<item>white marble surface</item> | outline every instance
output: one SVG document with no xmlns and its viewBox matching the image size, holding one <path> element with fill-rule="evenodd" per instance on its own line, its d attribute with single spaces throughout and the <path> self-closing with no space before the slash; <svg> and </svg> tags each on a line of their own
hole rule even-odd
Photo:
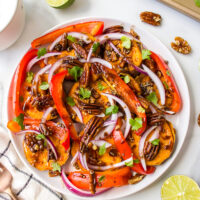
<svg viewBox="0 0 200 200">
<path fill-rule="evenodd" d="M 189 88 L 191 100 L 191 118 L 188 136 L 182 151 L 173 165 L 164 175 L 161 179 L 146 189 L 134 195 L 128 197 L 123 199 L 142 200 L 160 200 L 160 189 L 165 179 L 172 175 L 179 174 L 187 175 L 195 179 L 200 185 L 200 173 L 199 169 L 200 163 L 200 147 L 199 143 L 200 139 L 200 129 L 197 124 L 197 117 L 200 112 L 200 105 L 199 101 L 200 93 L 200 72 L 198 68 L 198 64 L 200 60 L 200 23 L 154 0 L 77 0 L 69 9 L 59 10 L 51 8 L 46 4 L 45 0 L 35 1 L 37 0 L 24 0 L 24 4 L 26 12 L 26 22 L 23 34 L 13 46 L 4 51 L 0 52 L 0 82 L 2 82 L 4 87 L 4 101 L 3 112 L 6 113 L 6 95 L 13 72 L 18 63 L 33 39 L 38 36 L 46 30 L 57 24 L 73 18 L 86 17 L 90 16 L 111 17 L 121 19 L 142 27 L 156 35 L 169 49 L 170 47 L 170 43 L 174 38 L 176 36 L 181 36 L 187 40 L 188 40 L 192 47 L 192 53 L 189 55 L 182 55 L 171 50 L 173 54 L 179 62 L 186 77 Z M 147 10 L 157 12 L 161 14 L 163 18 L 162 26 L 158 27 L 154 27 L 140 22 L 139 15 L 141 11 L 145 11 Z M 6 123 L 6 119 L 4 118 L 4 123 Z"/>
</svg>

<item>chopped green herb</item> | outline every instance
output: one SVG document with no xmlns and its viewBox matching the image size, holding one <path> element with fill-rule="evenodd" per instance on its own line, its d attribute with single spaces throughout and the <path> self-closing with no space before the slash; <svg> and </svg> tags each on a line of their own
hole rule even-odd
<svg viewBox="0 0 200 200">
<path fill-rule="evenodd" d="M 17 122 L 23 131 L 24 127 L 24 123 L 23 125 L 24 119 L 24 114 L 20 113 L 22 114 L 20 114 L 12 120 L 16 122 Z"/>
<path fill-rule="evenodd" d="M 169 89 L 169 87 L 166 81 L 163 81 L 163 83 L 166 89 Z"/>
<path fill-rule="evenodd" d="M 36 135 L 36 139 L 39 140 L 47 138 L 44 136 L 46 135 L 41 134 L 37 134 L 39 135 Z"/>
<path fill-rule="evenodd" d="M 87 89 L 83 88 L 80 88 L 79 93 L 81 96 L 81 98 L 85 99 L 90 98 L 91 94 L 91 91 Z"/>
<path fill-rule="evenodd" d="M 153 92 L 149 94 L 146 98 L 146 99 L 156 105 L 157 105 L 158 99 L 155 92 Z"/>
<path fill-rule="evenodd" d="M 149 61 L 151 53 L 150 50 L 146 49 L 143 49 L 142 52 L 142 58 L 143 60 L 148 59 Z"/>
<path fill-rule="evenodd" d="M 47 90 L 49 88 L 49 84 L 46 82 L 42 82 L 40 86 L 39 86 L 41 90 Z"/>
<path fill-rule="evenodd" d="M 140 160 L 139 159 L 135 159 L 134 158 L 133 163 L 137 163 L 136 164 L 140 163 Z"/>
<path fill-rule="evenodd" d="M 74 66 L 73 68 L 69 69 L 68 70 L 69 74 L 75 79 L 76 82 L 77 80 L 81 75 L 83 70 L 81 70 L 83 69 L 78 66 Z"/>
<path fill-rule="evenodd" d="M 131 47 L 131 42 L 130 38 L 126 37 L 127 36 L 123 36 L 121 37 L 122 45 L 122 46 L 126 48 L 126 49 L 130 49 Z"/>
<path fill-rule="evenodd" d="M 77 42 L 76 38 L 70 35 L 68 35 L 67 38 L 69 40 L 72 42 Z"/>
<path fill-rule="evenodd" d="M 38 59 L 42 56 L 46 54 L 47 52 L 46 48 L 40 48 L 37 53 L 37 57 Z"/>
<path fill-rule="evenodd" d="M 131 82 L 130 81 L 130 76 L 128 75 L 127 74 L 124 78 L 124 82 L 127 83 Z"/>
<path fill-rule="evenodd" d="M 125 162 L 125 165 L 129 167 L 133 167 L 133 160 L 132 160 L 128 162 Z"/>
<path fill-rule="evenodd" d="M 103 174 L 99 179 L 98 181 L 101 182 L 105 179 L 105 176 Z"/>
<path fill-rule="evenodd" d="M 152 143 L 152 144 L 156 146 L 159 145 L 160 139 L 156 139 L 150 142 Z"/>
<path fill-rule="evenodd" d="M 171 76 L 171 74 L 169 70 L 167 70 L 166 73 L 168 76 Z"/>
<path fill-rule="evenodd" d="M 140 106 L 138 107 L 137 108 L 138 112 L 143 113 L 145 113 L 145 109 L 141 106 Z"/>
<path fill-rule="evenodd" d="M 98 82 L 98 86 L 97 84 L 99 90 L 102 91 L 107 88 L 103 85 L 102 84 L 101 82 Z"/>
<path fill-rule="evenodd" d="M 119 110 L 118 106 L 114 105 L 111 106 L 107 108 L 106 107 L 105 115 L 109 115 L 118 113 L 118 108 Z"/>
<path fill-rule="evenodd" d="M 24 97 L 22 96 L 19 97 L 21 103 L 22 102 L 24 101 Z"/>
<path fill-rule="evenodd" d="M 66 99 L 68 105 L 73 106 L 75 105 L 75 103 L 72 97 L 68 96 Z"/>
<path fill-rule="evenodd" d="M 140 128 L 141 128 L 143 124 L 142 119 L 142 118 L 137 117 L 133 119 L 132 118 L 129 120 L 129 124 L 132 126 L 132 130 L 135 131 L 136 131 Z"/>
<path fill-rule="evenodd" d="M 53 171 L 57 171 L 61 172 L 61 166 L 56 162 L 54 162 L 51 164 L 52 168 Z"/>
<path fill-rule="evenodd" d="M 95 53 L 100 45 L 100 43 L 99 42 L 95 42 L 92 47 L 92 52 Z"/>
<path fill-rule="evenodd" d="M 101 147 L 100 145 L 99 151 L 99 155 L 101 155 L 101 157 L 104 153 L 105 155 L 106 149 L 106 143 L 104 143 Z"/>
<path fill-rule="evenodd" d="M 196 6 L 200 7 L 200 0 L 194 0 L 196 5 Z"/>
<path fill-rule="evenodd" d="M 34 73 L 29 71 L 28 73 L 27 71 L 26 77 L 26 81 L 29 83 L 31 83 L 33 79 Z"/>
</svg>

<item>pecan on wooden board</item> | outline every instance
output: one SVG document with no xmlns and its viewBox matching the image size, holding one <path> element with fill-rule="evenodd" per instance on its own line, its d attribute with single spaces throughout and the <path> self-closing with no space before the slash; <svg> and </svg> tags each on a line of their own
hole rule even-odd
<svg viewBox="0 0 200 200">
<path fill-rule="evenodd" d="M 198 116 L 198 122 L 197 120 L 199 127 L 200 125 L 200 113 Z"/>
<path fill-rule="evenodd" d="M 171 43 L 171 47 L 176 51 L 183 54 L 189 54 L 191 52 L 191 48 L 187 41 L 180 37 L 175 37 L 175 42 L 173 42 Z"/>
<path fill-rule="evenodd" d="M 141 21 L 152 25 L 155 26 L 159 26 L 161 23 L 162 18 L 159 14 L 151 12 L 145 11 L 146 12 L 142 12 L 140 15 L 140 17 Z"/>
</svg>

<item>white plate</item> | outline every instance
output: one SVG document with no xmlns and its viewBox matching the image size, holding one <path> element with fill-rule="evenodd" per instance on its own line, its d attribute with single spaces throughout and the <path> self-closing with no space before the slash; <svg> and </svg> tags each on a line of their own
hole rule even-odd
<svg viewBox="0 0 200 200">
<path fill-rule="evenodd" d="M 98 196 L 93 197 L 89 199 L 97 199 L 101 200 L 114 199 L 126 196 L 137 192 L 144 189 L 148 186 L 153 183 L 160 178 L 172 164 L 176 158 L 182 147 L 185 140 L 188 128 L 190 117 L 190 101 L 188 87 L 185 78 L 181 69 L 178 63 L 174 57 L 171 53 L 158 39 L 148 32 L 140 28 L 136 27 L 134 29 L 140 36 L 143 43 L 151 50 L 161 55 L 164 59 L 169 61 L 169 66 L 172 72 L 175 79 L 181 95 L 183 102 L 182 110 L 174 116 L 168 118 L 173 124 L 177 132 L 177 140 L 173 155 L 163 164 L 160 166 L 158 166 L 154 174 L 146 176 L 142 181 L 137 184 L 133 185 L 129 185 L 112 189 Z M 39 171 L 31 166 L 26 160 L 22 146 L 22 136 L 16 136 L 10 133 L 9 135 L 16 150 L 20 158 L 23 162 L 31 171 L 35 176 L 51 188 L 59 192 L 64 194 L 69 195 L 83 199 L 88 199 L 88 198 L 77 196 L 76 194 L 72 193 L 66 189 L 60 177 L 54 178 L 48 177 L 48 173 Z M 101 18 L 91 17 L 93 18 L 88 18 L 72 20 L 56 26 L 51 29 L 46 32 L 48 32 L 67 25 L 76 24 L 82 22 L 97 20 L 104 21 L 105 23 L 105 27 L 121 24 L 129 31 L 132 24 L 127 23 L 119 20 L 107 18 Z"/>
</svg>

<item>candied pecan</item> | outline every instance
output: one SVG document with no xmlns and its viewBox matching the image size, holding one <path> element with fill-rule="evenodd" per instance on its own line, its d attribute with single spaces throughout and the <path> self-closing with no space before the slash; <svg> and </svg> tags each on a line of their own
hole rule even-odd
<svg viewBox="0 0 200 200">
<path fill-rule="evenodd" d="M 142 21 L 149 24 L 156 26 L 159 26 L 161 23 L 162 18 L 161 17 L 159 14 L 151 12 L 145 11 L 146 12 L 142 12 L 140 15 L 140 17 L 141 21 Z"/>
<path fill-rule="evenodd" d="M 136 176 L 131 177 L 128 181 L 129 184 L 135 184 L 141 181 L 145 176 L 146 175 L 138 174 L 134 175 Z"/>
<path fill-rule="evenodd" d="M 92 194 L 95 194 L 96 190 L 96 182 L 95 171 L 91 170 L 88 171 L 90 172 L 89 175 L 90 181 L 89 182 L 90 190 Z"/>
<path fill-rule="evenodd" d="M 84 70 L 81 76 L 79 81 L 80 83 L 80 87 L 86 88 L 87 86 L 88 88 L 90 77 L 90 65 L 92 64 L 86 63 L 84 65 Z"/>
<path fill-rule="evenodd" d="M 67 49 L 67 42 L 66 33 L 64 33 L 61 40 L 55 45 L 53 49 L 55 51 L 59 51 L 57 52 L 63 51 Z"/>
<path fill-rule="evenodd" d="M 48 127 L 47 127 L 45 123 L 40 123 L 39 127 L 39 131 L 44 135 L 47 136 L 52 135 L 51 129 L 50 131 Z"/>
<path fill-rule="evenodd" d="M 81 63 L 78 59 L 75 59 L 71 57 L 67 57 L 63 60 L 62 65 L 63 66 L 68 65 L 68 64 L 72 66 L 76 66 L 75 65 L 79 66 L 83 66 L 84 64 L 85 63 Z"/>
<path fill-rule="evenodd" d="M 42 96 L 38 96 L 33 99 L 32 104 L 32 105 L 36 107 L 38 111 L 42 111 L 44 109 L 50 106 L 53 106 L 54 104 L 54 102 L 51 96 L 49 95 L 44 95 Z"/>
<path fill-rule="evenodd" d="M 133 28 L 130 29 L 130 34 L 137 39 L 140 40 L 140 36 L 135 32 Z"/>
<path fill-rule="evenodd" d="M 144 62 L 144 64 L 154 72 L 155 72 L 157 68 L 156 65 L 155 61 L 151 59 L 145 59 Z"/>
<path fill-rule="evenodd" d="M 94 97 L 96 99 L 100 98 L 100 94 L 93 88 L 92 87 L 91 93 L 92 97 Z"/>
<path fill-rule="evenodd" d="M 86 60 L 87 58 L 87 53 L 85 49 L 80 45 L 77 43 L 72 43 L 72 46 L 77 53 L 79 55 Z"/>
<path fill-rule="evenodd" d="M 150 142 L 145 142 L 144 151 L 144 155 L 147 160 L 153 160 L 157 155 L 159 151 L 160 145 L 154 145 Z"/>
<path fill-rule="evenodd" d="M 49 174 L 48 172 L 49 177 L 53 177 L 60 176 L 61 173 L 58 171 L 49 170 Z"/>
<path fill-rule="evenodd" d="M 122 27 L 124 26 L 118 25 L 114 26 L 113 26 L 106 28 L 103 32 L 104 34 L 109 33 L 111 33 L 122 32 L 124 28 Z"/>
<path fill-rule="evenodd" d="M 176 37 L 175 40 L 176 41 L 171 43 L 171 47 L 176 51 L 183 54 L 189 54 L 191 52 L 191 48 L 187 41 L 180 37 Z"/>
<path fill-rule="evenodd" d="M 200 127 L 200 113 L 198 116 L 198 124 Z"/>
<path fill-rule="evenodd" d="M 161 125 L 162 124 L 166 121 L 163 115 L 161 114 L 163 113 L 152 113 L 154 114 L 149 114 L 147 118 L 147 121 L 150 126 L 157 125 Z"/>
</svg>

